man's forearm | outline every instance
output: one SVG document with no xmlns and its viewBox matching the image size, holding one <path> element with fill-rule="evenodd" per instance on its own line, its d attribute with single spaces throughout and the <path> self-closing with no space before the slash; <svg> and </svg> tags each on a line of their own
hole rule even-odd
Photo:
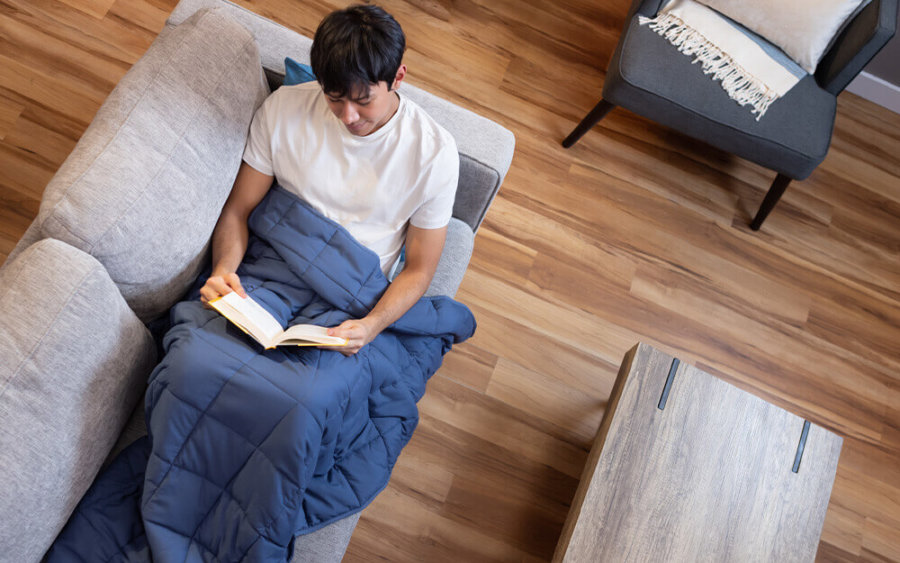
<svg viewBox="0 0 900 563">
<path fill-rule="evenodd" d="M 402 270 L 389 285 L 385 292 L 372 310 L 364 319 L 372 324 L 372 328 L 379 333 L 396 321 L 423 296 L 428 287 L 431 277 L 424 272 Z"/>
<path fill-rule="evenodd" d="M 232 191 L 224 206 L 212 238 L 212 255 L 213 275 L 222 275 L 235 272 L 242 260 L 247 248 L 249 233 L 247 222 L 252 211 L 264 197 L 272 185 L 273 177 L 258 171 L 243 161 L 236 176 Z"/>
<path fill-rule="evenodd" d="M 212 273 L 200 291 L 201 299 L 206 303 L 233 291 L 244 297 L 245 293 L 236 272 L 243 258 L 247 248 L 249 235 L 247 220 L 252 211 L 264 197 L 272 183 L 273 177 L 256 170 L 245 162 L 242 162 L 230 195 L 224 206 L 212 236 Z"/>
<path fill-rule="evenodd" d="M 235 272 L 240 264 L 246 251 L 249 234 L 246 220 L 232 213 L 222 215 L 214 231 L 212 239 L 212 275 L 222 275 Z"/>
<path fill-rule="evenodd" d="M 351 319 L 329 330 L 330 335 L 346 338 L 348 342 L 347 347 L 340 350 L 346 355 L 354 354 L 409 310 L 424 294 L 432 280 L 441 256 L 447 228 L 425 229 L 409 226 L 406 239 L 407 259 L 406 267 L 390 284 L 371 312 L 362 319 Z"/>
</svg>

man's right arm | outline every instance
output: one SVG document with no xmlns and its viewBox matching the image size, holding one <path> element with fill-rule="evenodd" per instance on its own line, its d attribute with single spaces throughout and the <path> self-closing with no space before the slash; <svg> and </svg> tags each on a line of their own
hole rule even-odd
<svg viewBox="0 0 900 563">
<path fill-rule="evenodd" d="M 248 227 L 249 215 L 264 197 L 270 188 L 274 178 L 255 169 L 246 163 L 242 162 L 229 197 L 224 206 L 212 236 L 212 273 L 200 291 L 201 299 L 204 303 L 236 290 L 242 297 L 246 296 L 236 272 L 247 249 L 249 232 Z"/>
</svg>

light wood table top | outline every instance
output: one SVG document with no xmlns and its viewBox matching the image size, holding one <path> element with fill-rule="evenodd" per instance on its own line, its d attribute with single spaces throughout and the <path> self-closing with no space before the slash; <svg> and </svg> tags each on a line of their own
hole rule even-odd
<svg viewBox="0 0 900 563">
<path fill-rule="evenodd" d="M 812 561 L 815 557 L 843 440 L 830 432 L 647 345 L 639 344 L 625 356 L 555 554 L 554 561 L 578 562 L 631 561 Z"/>
</svg>

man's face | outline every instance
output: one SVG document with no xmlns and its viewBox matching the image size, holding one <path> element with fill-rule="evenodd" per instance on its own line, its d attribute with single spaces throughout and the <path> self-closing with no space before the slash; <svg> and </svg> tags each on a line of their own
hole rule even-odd
<svg viewBox="0 0 900 563">
<path fill-rule="evenodd" d="M 366 136 L 376 131 L 389 121 L 396 111 L 399 104 L 399 99 L 395 93 L 389 90 L 387 82 L 383 81 L 374 84 L 370 84 L 368 90 L 360 88 L 341 97 L 335 96 L 326 92 L 325 96 L 329 107 L 333 113 L 353 135 Z"/>
<path fill-rule="evenodd" d="M 405 65 L 401 64 L 397 71 L 393 84 L 383 81 L 369 85 L 368 89 L 360 88 L 355 91 L 347 92 L 344 96 L 340 97 L 325 93 L 325 98 L 331 111 L 345 126 L 351 134 L 359 136 L 367 136 L 379 129 L 390 120 L 399 106 L 399 97 L 394 91 L 404 79 L 407 70 Z"/>
</svg>

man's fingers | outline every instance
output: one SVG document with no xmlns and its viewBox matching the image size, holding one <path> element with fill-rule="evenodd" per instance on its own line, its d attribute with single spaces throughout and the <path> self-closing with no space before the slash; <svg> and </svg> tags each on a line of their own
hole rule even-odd
<svg viewBox="0 0 900 563">
<path fill-rule="evenodd" d="M 345 356 L 350 356 L 356 354 L 362 347 L 362 343 L 358 342 L 348 341 L 347 346 L 335 348 Z"/>
<path fill-rule="evenodd" d="M 349 339 L 349 333 L 352 329 L 352 321 L 345 321 L 337 326 L 328 329 L 327 333 L 332 336 L 347 338 Z"/>
<path fill-rule="evenodd" d="M 224 277 L 224 281 L 228 287 L 238 293 L 242 298 L 246 298 L 247 295 L 241 284 L 239 276 L 235 273 L 231 273 Z"/>
<path fill-rule="evenodd" d="M 234 290 L 243 297 L 247 297 L 240 283 L 239 277 L 235 274 L 230 274 L 226 276 L 211 276 L 200 290 L 201 299 L 205 304 Z"/>
<path fill-rule="evenodd" d="M 335 327 L 328 329 L 328 335 L 344 338 L 348 341 L 345 346 L 333 348 L 346 356 L 350 356 L 358 352 L 364 346 L 366 332 L 364 327 L 356 320 L 348 320 Z"/>
<path fill-rule="evenodd" d="M 344 338 L 348 340 L 348 346 L 352 347 L 353 346 L 361 347 L 365 340 L 366 333 L 365 328 L 355 321 L 346 321 L 338 326 L 328 330 L 328 334 L 334 336 Z"/>
<path fill-rule="evenodd" d="M 201 299 L 205 304 L 215 299 L 221 295 L 220 288 L 217 288 L 213 283 L 212 285 L 209 281 L 200 289 Z"/>
</svg>

